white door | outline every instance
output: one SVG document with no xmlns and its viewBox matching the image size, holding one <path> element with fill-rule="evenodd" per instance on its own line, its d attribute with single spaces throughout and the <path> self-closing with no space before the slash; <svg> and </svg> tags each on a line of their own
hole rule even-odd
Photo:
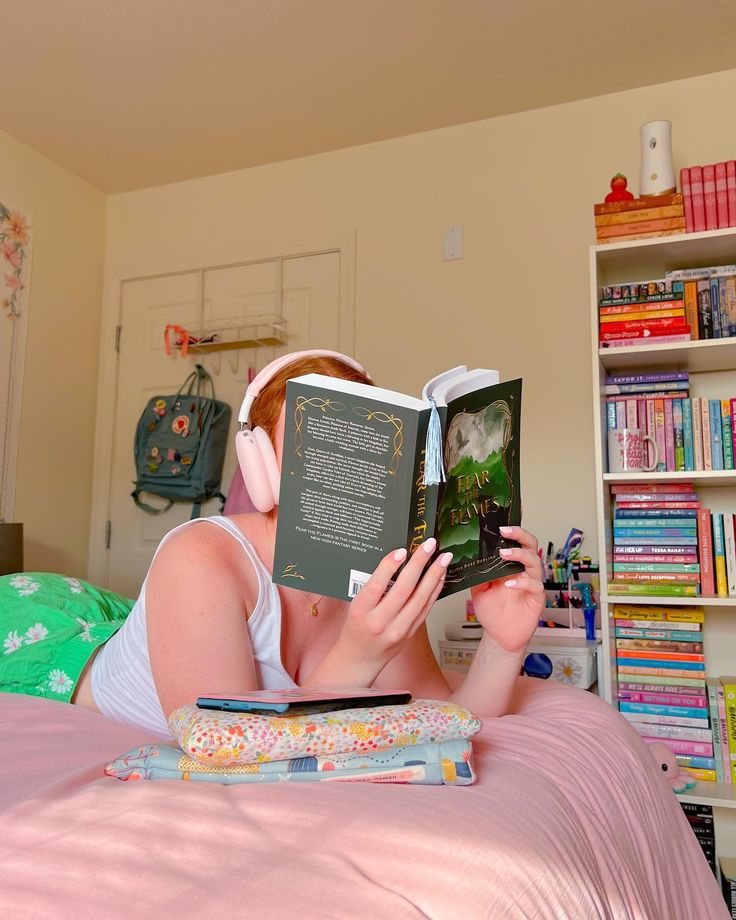
<svg viewBox="0 0 736 920">
<path fill-rule="evenodd" d="M 106 585 L 112 589 L 135 598 L 159 541 L 167 532 L 191 516 L 191 504 L 177 503 L 168 511 L 155 516 L 138 509 L 130 496 L 134 480 L 133 443 L 138 418 L 152 395 L 175 393 L 197 362 L 203 364 L 213 377 L 216 397 L 230 404 L 232 411 L 231 433 L 234 437 L 238 412 L 247 383 L 249 366 L 257 371 L 279 354 L 312 347 L 340 349 L 341 254 L 337 251 L 308 256 L 125 282 L 122 287 L 120 352 L 118 362 L 117 398 L 109 502 L 110 516 Z M 287 323 L 288 344 L 282 348 L 265 347 L 182 358 L 177 350 L 172 357 L 165 354 L 163 333 L 166 324 L 175 323 L 185 327 L 199 322 L 202 316 L 206 322 L 264 314 L 280 314 Z M 223 474 L 222 489 L 225 494 L 232 478 L 235 460 L 231 437 Z M 220 502 L 212 500 L 202 507 L 202 515 L 217 514 Z M 146 495 L 145 499 L 154 505 L 158 500 Z"/>
</svg>

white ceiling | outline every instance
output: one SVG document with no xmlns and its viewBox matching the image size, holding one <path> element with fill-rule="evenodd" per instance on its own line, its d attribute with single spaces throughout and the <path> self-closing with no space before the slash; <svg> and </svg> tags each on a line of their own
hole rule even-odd
<svg viewBox="0 0 736 920">
<path fill-rule="evenodd" d="M 0 0 L 0 127 L 103 190 L 117 192 L 283 160 L 566 101 L 736 67 L 736 2 L 732 0 L 557 0 L 206 0 Z"/>
</svg>

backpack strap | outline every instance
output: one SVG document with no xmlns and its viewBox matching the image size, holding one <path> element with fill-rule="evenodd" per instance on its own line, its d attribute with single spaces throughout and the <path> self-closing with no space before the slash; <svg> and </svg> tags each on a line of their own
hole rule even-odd
<svg viewBox="0 0 736 920">
<path fill-rule="evenodd" d="M 136 506 L 145 512 L 151 514 L 161 514 L 169 510 L 175 503 L 171 500 L 167 500 L 167 504 L 161 508 L 157 508 L 140 500 L 139 496 L 142 494 L 143 490 L 135 489 L 131 494 L 132 497 Z"/>
</svg>

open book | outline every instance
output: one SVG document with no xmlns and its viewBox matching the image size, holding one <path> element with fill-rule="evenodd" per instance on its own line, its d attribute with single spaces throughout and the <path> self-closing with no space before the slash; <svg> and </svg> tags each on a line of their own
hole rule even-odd
<svg viewBox="0 0 736 920">
<path fill-rule="evenodd" d="M 411 553 L 432 535 L 438 540 L 438 552 L 453 552 L 442 596 L 523 570 L 520 564 L 501 559 L 498 550 L 509 543 L 499 534 L 499 526 L 520 523 L 519 457 L 521 380 L 500 383 L 497 371 L 458 367 L 435 377 L 425 386 L 421 399 L 380 388 L 316 374 L 295 378 L 287 383 L 286 418 L 273 582 L 307 592 L 348 599 L 357 594 L 386 552 L 405 546 Z M 434 429 L 447 478 L 439 484 L 426 483 L 425 464 L 433 401 L 436 406 Z"/>
</svg>

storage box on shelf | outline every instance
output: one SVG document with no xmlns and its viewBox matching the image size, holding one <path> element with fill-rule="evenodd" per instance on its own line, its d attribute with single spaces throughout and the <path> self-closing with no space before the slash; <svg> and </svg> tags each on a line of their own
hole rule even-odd
<svg viewBox="0 0 736 920">
<path fill-rule="evenodd" d="M 611 578 L 613 539 L 611 485 L 626 483 L 681 483 L 692 482 L 702 506 L 717 512 L 736 512 L 736 470 L 635 473 L 609 473 L 607 465 L 607 428 L 605 378 L 613 374 L 644 374 L 673 370 L 690 372 L 691 396 L 717 398 L 736 396 L 736 337 L 605 348 L 599 347 L 599 297 L 603 287 L 664 277 L 671 270 L 736 263 L 736 230 L 729 229 L 590 247 L 591 320 L 593 351 L 593 385 L 596 429 L 595 450 L 599 557 L 601 561 L 601 606 L 603 653 L 598 692 L 615 705 L 618 695 L 613 607 L 616 603 L 656 605 L 677 608 L 700 606 L 704 608 L 703 640 L 706 668 L 709 675 L 736 674 L 736 597 L 635 596 L 629 593 L 615 594 L 606 587 Z M 695 789 L 682 796 L 682 801 L 713 804 L 717 836 L 721 836 L 723 853 L 736 852 L 736 814 L 722 810 L 736 808 L 736 784 L 699 782 Z"/>
</svg>

